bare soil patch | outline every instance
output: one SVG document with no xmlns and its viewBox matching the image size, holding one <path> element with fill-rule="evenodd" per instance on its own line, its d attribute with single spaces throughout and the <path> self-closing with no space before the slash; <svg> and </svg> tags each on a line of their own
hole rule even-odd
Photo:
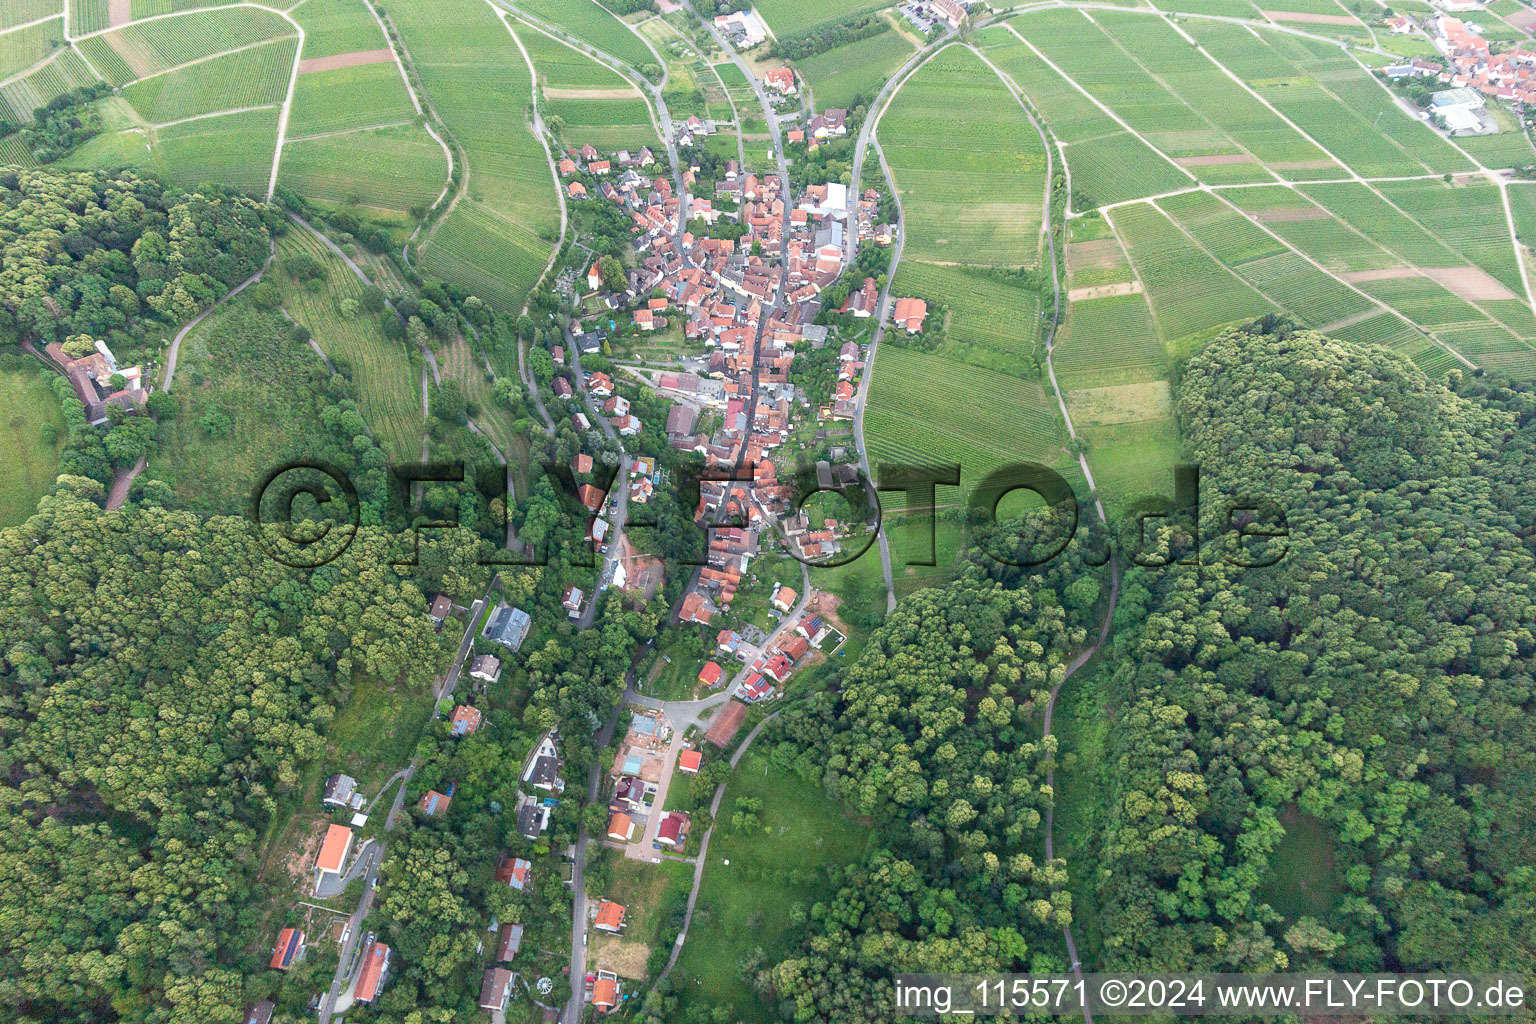
<svg viewBox="0 0 1536 1024">
<path fill-rule="evenodd" d="M 592 952 L 590 962 L 607 970 L 611 970 L 623 977 L 631 979 L 644 979 L 647 974 L 646 967 L 651 948 L 643 942 L 626 940 L 617 936 L 594 932 L 595 937 L 591 940 Z"/>
<path fill-rule="evenodd" d="M 1300 221 L 1330 219 L 1331 215 L 1326 209 L 1315 206 L 1299 206 L 1295 207 L 1280 207 L 1259 211 L 1254 215 L 1258 221 L 1268 223 L 1292 222 Z"/>
<path fill-rule="evenodd" d="M 372 64 L 393 62 L 394 56 L 389 48 L 364 51 L 359 51 L 301 60 L 297 71 L 301 74 L 326 71 Z"/>
<path fill-rule="evenodd" d="M 1216 154 L 1178 158 L 1172 162 L 1182 167 L 1191 167 L 1248 163 L 1253 162 L 1253 158 L 1250 154 L 1239 153 L 1237 154 Z"/>
<path fill-rule="evenodd" d="M 1337 168 L 1338 164 L 1334 161 L 1326 159 L 1280 162 L 1270 163 L 1271 167 L 1277 170 L 1313 170 Z"/>
<path fill-rule="evenodd" d="M 579 100 L 585 99 L 600 100 L 616 100 L 629 99 L 639 95 L 638 90 L 631 88 L 608 89 L 592 88 L 553 88 L 547 87 L 543 90 L 545 97 L 552 100 L 556 99 Z"/>
<path fill-rule="evenodd" d="M 1504 285 L 1481 268 L 1469 267 L 1435 268 L 1431 267 L 1419 268 L 1428 276 L 1460 297 L 1469 301 L 1496 301 L 1517 299 L 1516 295 Z"/>
<path fill-rule="evenodd" d="M 1124 295 L 1139 294 L 1143 291 L 1140 281 L 1132 281 L 1113 284 L 1075 289 L 1070 290 L 1068 294 L 1068 300 L 1073 302 Z"/>
<path fill-rule="evenodd" d="M 126 24 L 131 20 L 131 0 L 109 0 L 108 8 L 109 12 L 109 27 L 116 28 Z"/>
<path fill-rule="evenodd" d="M 1124 259 L 1118 243 L 1113 238 L 1084 242 L 1069 243 L 1066 247 L 1066 264 L 1069 271 L 1079 271 L 1089 269 L 1102 269 L 1123 266 Z"/>
<path fill-rule="evenodd" d="M 1536 11 L 1528 9 L 1523 9 L 1518 12 L 1502 17 L 1507 22 L 1520 30 L 1529 30 L 1536 26 Z"/>
<path fill-rule="evenodd" d="M 1339 25 L 1362 25 L 1358 18 L 1347 15 L 1336 15 L 1283 11 L 1270 11 L 1261 9 L 1261 13 L 1273 21 L 1289 21 L 1303 23 Z"/>
</svg>

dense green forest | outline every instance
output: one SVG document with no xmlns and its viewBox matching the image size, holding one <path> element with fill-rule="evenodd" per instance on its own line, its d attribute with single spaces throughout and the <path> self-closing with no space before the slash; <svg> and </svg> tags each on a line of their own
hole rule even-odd
<svg viewBox="0 0 1536 1024">
<path fill-rule="evenodd" d="M 1269 569 L 1241 569 L 1217 560 L 1194 570 L 1133 570 L 1117 608 L 1117 637 L 1102 698 L 1117 718 L 1098 780 L 1106 792 L 1094 881 L 1105 968 L 1486 969 L 1527 967 L 1536 953 L 1536 735 L 1531 727 L 1536 563 L 1531 548 L 1532 394 L 1454 373 L 1442 387 L 1395 353 L 1285 332 L 1230 332 L 1187 362 L 1178 389 L 1177 412 L 1192 455 L 1202 468 L 1202 506 L 1260 494 L 1280 504 L 1290 525 L 1284 557 Z M 1283 820 L 1320 823 L 1331 840 L 1335 894 L 1307 914 L 1283 914 L 1268 897 L 1265 878 L 1286 855 Z"/>
<path fill-rule="evenodd" d="M 18 341 L 27 336 L 44 343 L 81 335 L 106 339 L 125 358 L 135 358 L 135 345 L 189 320 L 261 267 L 270 252 L 270 233 L 281 224 L 281 213 L 237 194 L 189 194 L 131 172 L 58 172 L 3 168 L 0 177 L 0 333 Z"/>
<path fill-rule="evenodd" d="M 27 524 L 0 533 L 0 638 L 6 778 L 0 789 L 0 906 L 4 1004 L 34 1020 L 230 1020 L 243 1007 L 245 978 L 259 974 L 271 942 L 241 910 L 264 895 L 253 877 L 254 845 L 280 800 L 319 751 L 327 725 L 361 674 L 426 687 L 434 672 L 436 645 L 420 590 L 387 568 L 384 537 L 368 528 L 340 561 L 310 574 L 288 569 L 265 556 L 243 519 L 199 517 L 149 504 L 103 514 L 97 483 L 67 476 Z"/>
</svg>

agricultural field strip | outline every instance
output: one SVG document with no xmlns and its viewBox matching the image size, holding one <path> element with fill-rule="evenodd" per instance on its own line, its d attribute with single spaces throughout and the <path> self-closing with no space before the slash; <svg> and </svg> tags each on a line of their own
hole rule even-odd
<svg viewBox="0 0 1536 1024">
<path fill-rule="evenodd" d="M 559 236 L 552 248 L 547 265 L 527 293 L 532 296 L 552 270 L 561 253 L 568 227 L 568 214 L 564 189 L 560 187 L 559 175 L 546 131 L 536 131 L 531 123 L 528 130 L 536 136 L 546 156 L 560 215 L 560 227 Z M 492 0 L 487 0 L 512 38 L 524 60 L 530 77 L 531 91 L 531 100 L 536 106 L 538 97 L 538 77 L 532 59 L 512 25 L 510 13 L 498 8 Z M 658 125 L 657 133 L 659 139 L 662 134 Z M 526 300 L 522 312 L 528 311 Z M 647 110 L 651 109 L 647 100 Z M 652 111 L 653 126 L 655 121 Z"/>
<path fill-rule="evenodd" d="M 1165 338 L 1163 329 L 1159 322 L 1157 313 L 1151 301 L 1151 292 L 1143 279 L 1137 262 L 1131 258 L 1130 252 L 1124 238 L 1110 217 L 1106 215 L 1104 219 L 1120 252 L 1130 269 L 1133 278 L 1140 290 L 1141 297 L 1151 319 L 1154 330 L 1159 338 Z M 1065 231 L 1062 237 L 1065 245 Z"/>
<path fill-rule="evenodd" d="M 1398 317 L 1420 329 L 1433 341 L 1470 368 L 1478 369 L 1477 365 L 1440 339 L 1434 332 L 1410 319 L 1381 300 L 1369 294 L 1350 282 L 1345 281 L 1311 256 L 1292 245 L 1262 222 L 1249 217 L 1247 213 L 1214 192 L 1215 198 L 1246 222 L 1256 227 L 1287 250 L 1299 256 L 1314 268 L 1345 288 L 1359 295 L 1378 308 L 1378 312 L 1385 312 Z M 1190 238 L 1192 242 L 1203 249 L 1207 248 L 1178 221 L 1154 201 L 1153 205 Z M 1282 308 L 1286 308 L 1285 304 L 1266 292 L 1262 286 L 1251 285 Z M 1478 308 L 1493 321 L 1508 329 L 1508 325 L 1503 324 L 1485 310 Z M 1432 281 L 1427 274 L 1417 271 L 1421 277 Z M 1520 332 L 1510 330 L 1517 338 Z M 1298 194 L 1299 198 L 1306 201 L 1306 196 Z M 1303 311 L 1291 310 L 1301 316 Z M 1361 235 L 1368 241 L 1373 241 L 1367 236 Z M 1206 249 L 1208 255 L 1215 256 Z"/>
<path fill-rule="evenodd" d="M 1105 28 L 1085 9 L 1078 9 L 1080 14 L 1131 64 L 1141 71 L 1169 97 L 1177 101 L 1191 118 L 1204 123 L 1213 131 L 1218 133 L 1235 147 L 1252 158 L 1255 164 L 1269 174 L 1276 182 L 1284 179 L 1230 131 L 1212 121 L 1203 113 L 1193 107 L 1160 75 L 1150 69 L 1141 59 L 1124 47 L 1110 30 Z M 1138 135 L 1141 140 L 1167 157 L 1161 147 Z M 1087 95 L 1087 90 L 1067 76 L 1068 82 Z M 1018 37 L 1018 30 L 1009 22 L 1007 27 Z"/>
<path fill-rule="evenodd" d="M 0 29 L 0 36 L 35 27 L 50 21 L 64 17 L 65 16 L 62 12 L 45 16 L 26 23 L 15 25 L 8 28 Z"/>
<path fill-rule="evenodd" d="M 209 61 L 295 38 L 295 34 L 290 33 L 280 36 L 276 36 L 257 42 L 247 44 L 231 49 L 209 54 L 132 80 L 123 84 L 123 88 L 189 68 Z M 296 51 L 294 63 L 299 62 L 298 51 Z"/>
<path fill-rule="evenodd" d="M 602 68 L 602 63 L 596 60 L 590 55 L 570 45 L 556 35 L 526 19 L 519 18 L 518 21 L 528 28 L 539 33 L 556 44 L 578 54 Z M 663 140 L 663 133 L 650 95 L 647 90 L 638 88 L 632 83 L 628 83 L 635 93 L 634 98 L 644 103 L 657 140 Z M 529 64 L 530 74 L 534 79 L 537 89 L 538 73 L 520 38 L 514 35 Z M 508 20 L 512 17 L 506 11 L 500 12 L 504 22 L 508 22 L 509 32 L 512 28 Z"/>
<path fill-rule="evenodd" d="M 392 55 L 395 66 L 404 84 L 416 113 L 421 116 L 424 112 L 423 105 L 407 73 L 393 38 L 371 0 L 362 0 L 374 19 Z M 454 155 L 451 149 L 433 127 L 431 118 L 426 118 L 423 124 L 424 129 L 440 147 L 446 160 L 447 171 L 442 190 L 432 205 L 434 209 L 441 203 L 450 190 L 455 167 Z M 373 127 L 391 127 L 386 125 Z M 299 0 L 301 4 L 307 0 Z"/>
<path fill-rule="evenodd" d="M 43 69 L 56 60 L 67 48 L 62 47 L 55 50 L 42 60 L 35 64 L 31 65 L 15 74 L 4 79 L 0 79 L 0 88 L 22 80 Z"/>
<path fill-rule="evenodd" d="M 1283 121 L 1350 173 L 1352 178 L 1429 234 L 1434 234 L 1375 187 L 1370 180 L 1362 176 L 1254 90 L 1239 76 L 1206 51 L 1202 45 L 1185 31 L 1175 22 L 1163 15 L 1164 19 L 1177 30 L 1182 37 L 1210 60 L 1231 79 Z M 1478 161 L 1452 142 L 1453 147 L 1477 167 L 1499 187 L 1505 211 L 1507 232 L 1516 253 L 1516 262 L 1521 274 L 1527 301 L 1536 313 L 1536 295 L 1531 286 L 1528 269 L 1520 253 L 1505 183 Z M 1239 22 L 1262 41 L 1257 32 L 1245 22 Z M 1361 70 L 1374 80 L 1362 63 Z M 1342 103 L 1332 92 L 1324 89 L 1330 96 Z"/>
<path fill-rule="evenodd" d="M 1004 26 L 1017 38 L 1043 63 L 1081 94 L 1122 129 L 1137 139 L 1160 156 L 1179 172 L 1193 182 L 1199 180 L 1186 169 L 1180 166 L 1150 142 L 1139 132 L 1067 74 L 1015 28 L 1010 22 L 1003 22 Z"/>
</svg>

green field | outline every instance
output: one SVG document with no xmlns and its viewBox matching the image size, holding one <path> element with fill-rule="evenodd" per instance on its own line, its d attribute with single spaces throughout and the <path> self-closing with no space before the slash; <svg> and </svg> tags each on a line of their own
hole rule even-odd
<svg viewBox="0 0 1536 1024">
<path fill-rule="evenodd" d="M 1325 823 L 1288 806 L 1278 817 L 1286 832 L 1271 856 L 1268 873 L 1258 894 L 1291 922 L 1302 916 L 1313 916 L 1324 920 L 1343 894 L 1342 882 L 1334 873 L 1336 844 Z"/>
<path fill-rule="evenodd" d="M 65 425 L 60 404 L 50 387 L 52 375 L 38 365 L 0 371 L 0 404 L 6 411 L 0 419 L 0 479 L 0 527 L 20 523 L 35 511 L 36 503 L 54 483 L 65 436 Z M 48 442 L 43 435 L 43 426 L 51 423 L 56 433 L 54 440 Z"/>
<path fill-rule="evenodd" d="M 81 41 L 80 48 L 92 64 L 114 85 L 122 86 L 131 81 L 171 69 L 185 63 L 274 38 L 297 35 L 292 25 L 279 15 L 258 7 L 232 7 L 189 13 L 182 16 L 135 24 Z"/>
<path fill-rule="evenodd" d="M 285 38 L 277 41 L 197 63 L 142 80 L 124 89 L 122 93 L 144 118 L 154 124 L 163 124 L 220 111 L 281 104 L 286 97 L 298 45 L 298 38 Z"/>
<path fill-rule="evenodd" d="M 351 377 L 355 385 L 360 411 L 383 450 L 396 460 L 419 452 L 423 428 L 419 371 L 414 367 L 404 342 L 388 340 L 382 333 L 378 314 L 359 313 L 350 319 L 342 313 L 341 302 L 360 299 L 363 285 L 350 269 L 310 232 L 294 224 L 279 243 L 278 258 L 270 278 L 282 289 L 284 308 L 298 322 L 309 328 L 321 350 Z M 281 262 L 300 253 L 319 261 L 326 271 L 324 287 L 314 292 L 289 276 Z"/>
<path fill-rule="evenodd" d="M 388 43 L 364 0 L 305 0 L 291 12 L 293 17 L 305 29 L 304 58 L 309 59 L 341 54 L 386 48 Z"/>
<path fill-rule="evenodd" d="M 63 9 L 60 0 L 9 0 L 0 7 L 0 29 L 9 28 L 60 13 Z M 76 31 L 86 31 L 77 27 Z"/>
<path fill-rule="evenodd" d="M 1465 171 L 1471 169 L 1469 162 L 1426 126 L 1408 117 L 1379 83 L 1337 46 L 1297 36 L 1261 30 L 1257 35 L 1242 26 L 1192 19 L 1185 28 L 1220 62 L 1242 78 L 1256 92 L 1354 170 L 1367 177 Z"/>
<path fill-rule="evenodd" d="M 300 74 L 297 78 L 287 134 L 289 140 L 315 135 L 411 122 L 417 116 L 396 64 L 389 62 Z"/>
<path fill-rule="evenodd" d="M 438 144 L 419 126 L 410 124 L 295 142 L 290 139 L 285 145 L 279 172 L 280 181 L 312 200 L 402 211 L 428 208 L 443 190 L 447 175 L 447 160 Z"/>
<path fill-rule="evenodd" d="M 545 20 L 638 70 L 647 63 L 657 63 L 656 57 L 640 38 L 626 25 L 592 0 L 541 0 L 530 9 Z"/>
<path fill-rule="evenodd" d="M 514 29 L 534 63 L 547 112 L 566 121 L 565 135 L 572 144 L 590 143 L 603 152 L 660 143 L 646 102 L 640 92 L 623 77 L 584 54 L 527 23 L 518 22 Z"/>
<path fill-rule="evenodd" d="M 20 73 L 45 58 L 55 49 L 63 44 L 63 18 L 59 17 L 0 35 L 0 79 L 9 78 Z"/>
<path fill-rule="evenodd" d="M 1054 405 L 1038 383 L 887 344 L 878 352 L 866 415 L 865 434 L 871 463 L 877 477 L 883 476 L 879 464 L 908 465 L 959 464 L 962 468 L 962 487 L 968 490 L 997 466 L 1026 459 L 1052 465 L 1060 455 Z"/>
<path fill-rule="evenodd" d="M 1116 209 L 1110 216 L 1147 291 L 1165 344 L 1224 324 L 1241 322 L 1260 316 L 1274 308 L 1263 297 L 1204 252 L 1159 211 L 1145 203 Z"/>
<path fill-rule="evenodd" d="M 532 83 L 518 46 L 506 24 L 486 4 L 472 0 L 404 0 L 391 4 L 389 14 L 405 40 L 431 102 L 466 153 L 469 167 L 466 196 L 420 249 L 420 261 L 427 270 L 466 288 L 505 312 L 519 311 L 545 266 L 559 230 L 559 210 L 547 154 L 529 127 L 528 110 L 532 97 Z"/>
<path fill-rule="evenodd" d="M 1007 26 L 992 26 L 976 34 L 987 55 L 1023 91 L 1036 111 L 1040 111 L 1056 138 L 1067 144 L 1063 152 L 1071 177 L 1074 210 L 1085 210 L 1104 203 L 1120 202 L 1193 185 L 1194 177 L 1176 166 L 1120 126 L 1033 53 Z"/>
<path fill-rule="evenodd" d="M 831 107 L 850 108 L 856 95 L 872 99 L 886 81 L 915 52 L 911 42 L 902 33 L 892 30 L 847 45 L 836 47 L 794 63 L 798 72 L 812 88 L 818 107 L 825 109 Z"/>
<path fill-rule="evenodd" d="M 57 97 L 76 88 L 96 83 L 98 79 L 74 49 L 60 49 L 52 59 L 45 62 L 24 76 L 0 87 L 0 113 L 19 123 L 31 120 L 34 109 L 47 104 Z"/>
<path fill-rule="evenodd" d="M 801 35 L 831 22 L 844 20 L 889 5 L 883 0 L 843 0 L 835 5 L 819 0 L 758 0 L 753 6 L 766 22 L 769 29 L 775 36 L 782 37 Z"/>
<path fill-rule="evenodd" d="M 1030 267 L 1038 265 L 1039 230 L 1044 191 L 1045 153 L 1024 111 L 993 72 L 971 52 L 951 46 L 910 76 L 887 109 L 879 125 L 879 136 L 902 199 L 906 236 L 904 258 L 989 266 Z"/>
<path fill-rule="evenodd" d="M 209 182 L 223 184 L 264 198 L 270 176 L 272 157 L 276 145 L 277 109 L 263 109 L 204 118 L 153 131 L 129 130 L 102 135 L 90 140 L 61 161 L 62 166 L 86 168 L 136 167 L 164 176 L 187 188 Z"/>
<path fill-rule="evenodd" d="M 930 317 L 924 331 L 943 331 L 946 340 L 940 354 L 945 358 L 1015 375 L 1026 371 L 1039 329 L 1039 292 L 1021 277 L 1008 277 L 985 268 L 942 266 L 903 258 L 897 269 L 893 296 L 921 297 L 931 304 L 940 301 L 949 307 L 947 324 Z"/>
<path fill-rule="evenodd" d="M 863 853 L 872 831 L 844 816 L 820 787 L 772 768 L 763 753 L 748 751 L 728 785 L 721 807 L 721 821 L 711 837 L 709 864 L 705 871 L 688 938 L 673 973 L 674 988 L 685 1001 L 692 992 L 711 1003 L 731 1005 L 734 1020 L 773 1021 L 772 1008 L 753 996 L 736 978 L 738 955 L 721 955 L 726 950 L 743 952 L 756 947 L 780 953 L 796 933 L 791 914 L 797 905 L 807 907 L 815 899 L 828 894 L 824 869 L 851 863 Z M 730 828 L 731 810 L 738 796 L 762 800 L 757 831 L 744 835 Z"/>
</svg>

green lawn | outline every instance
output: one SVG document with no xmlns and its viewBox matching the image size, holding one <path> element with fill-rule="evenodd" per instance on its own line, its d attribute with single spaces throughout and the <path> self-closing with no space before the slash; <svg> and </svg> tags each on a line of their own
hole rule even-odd
<svg viewBox="0 0 1536 1024">
<path fill-rule="evenodd" d="M 1280 812 L 1280 820 L 1287 833 L 1271 856 L 1268 874 L 1258 892 L 1258 897 L 1268 902 L 1290 922 L 1301 916 L 1312 916 L 1323 920 L 1342 895 L 1342 885 L 1334 870 L 1336 843 L 1326 824 L 1292 806 Z"/>
<path fill-rule="evenodd" d="M 694 993 L 714 1004 L 731 1004 L 735 1019 L 762 1021 L 775 1020 L 772 1007 L 762 1004 L 735 977 L 740 958 L 760 947 L 772 962 L 796 938 L 790 915 L 796 905 L 806 906 L 829 891 L 824 869 L 855 861 L 863 852 L 874 831 L 844 815 L 819 787 L 770 768 L 765 754 L 754 748 L 744 757 L 727 788 L 720 812 L 723 820 L 711 839 L 708 862 L 688 939 L 671 978 L 685 1004 Z M 755 831 L 744 835 L 732 829 L 729 820 L 736 797 L 756 798 L 764 802 Z"/>
<path fill-rule="evenodd" d="M 151 463 L 148 474 L 167 481 L 185 507 L 208 511 L 241 512 L 247 508 L 257 481 L 303 447 L 305 433 L 318 428 L 318 410 L 313 398 L 326 375 L 324 366 L 308 347 L 293 341 L 286 322 L 279 313 L 264 313 L 242 296 L 212 314 L 183 340 L 171 393 L 177 402 L 177 415 L 162 428 L 161 454 Z"/>
<path fill-rule="evenodd" d="M 326 765 L 329 770 L 345 772 L 358 780 L 360 790 L 372 799 L 387 777 L 408 764 L 432 712 L 432 702 L 429 694 L 362 677 L 356 681 L 351 698 L 341 706 L 327 736 Z"/>
<path fill-rule="evenodd" d="M 41 368 L 24 365 L 20 369 L 0 369 L 0 406 L 7 410 L 0 420 L 0 527 L 23 522 L 34 510 L 38 499 L 45 494 L 55 479 L 64 436 L 64 421 L 60 405 L 50 386 L 50 375 Z M 52 423 L 58 434 L 53 442 L 45 441 L 42 428 L 45 423 Z"/>
</svg>

